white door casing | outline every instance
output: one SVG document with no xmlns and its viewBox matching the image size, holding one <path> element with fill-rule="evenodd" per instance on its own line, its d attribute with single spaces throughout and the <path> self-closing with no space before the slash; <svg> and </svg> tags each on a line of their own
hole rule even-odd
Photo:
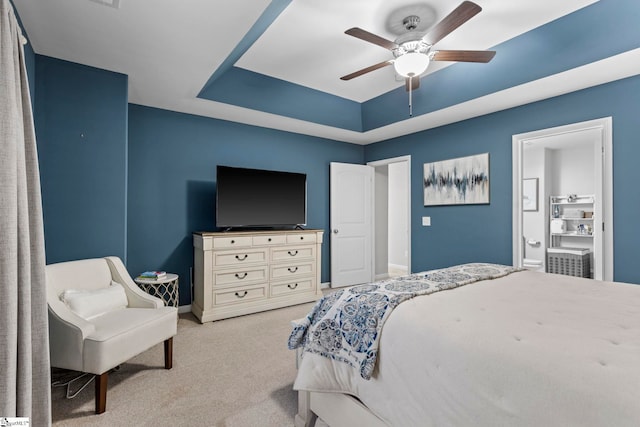
<svg viewBox="0 0 640 427">
<path fill-rule="evenodd" d="M 369 166 L 331 162 L 330 167 L 330 210 L 331 288 L 371 282 L 373 278 L 373 203 L 372 190 L 374 169 Z"/>
<path fill-rule="evenodd" d="M 597 231 L 594 236 L 595 279 L 612 281 L 614 277 L 613 268 L 613 182 L 612 141 L 612 117 L 599 119 L 521 134 L 513 135 L 512 139 L 513 157 L 513 227 L 512 231 L 513 239 L 513 266 L 522 267 L 523 252 L 522 187 L 523 143 L 556 135 L 562 135 L 589 130 L 598 130 L 601 142 L 595 147 L 594 158 L 601 159 L 593 163 L 596 201 L 594 212 L 596 218 L 602 218 L 602 223 L 594 226 Z"/>
</svg>

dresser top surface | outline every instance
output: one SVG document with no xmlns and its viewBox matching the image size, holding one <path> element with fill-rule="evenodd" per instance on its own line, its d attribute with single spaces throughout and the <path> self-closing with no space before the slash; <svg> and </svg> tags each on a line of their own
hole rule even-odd
<svg viewBox="0 0 640 427">
<path fill-rule="evenodd" d="M 204 237 L 210 236 L 213 237 L 227 237 L 243 235 L 269 235 L 286 234 L 290 234 L 313 233 L 324 232 L 324 230 L 318 229 L 305 229 L 303 230 L 297 229 L 277 230 L 274 229 L 270 230 L 253 230 L 231 231 L 221 231 L 217 232 L 201 231 L 195 232 L 192 234 Z"/>
</svg>

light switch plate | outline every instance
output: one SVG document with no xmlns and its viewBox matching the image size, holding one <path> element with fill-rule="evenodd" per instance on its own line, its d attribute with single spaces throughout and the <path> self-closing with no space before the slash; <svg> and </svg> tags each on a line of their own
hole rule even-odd
<svg viewBox="0 0 640 427">
<path fill-rule="evenodd" d="M 428 216 L 423 216 L 422 219 L 422 225 L 425 226 L 431 226 L 431 218 Z"/>
</svg>

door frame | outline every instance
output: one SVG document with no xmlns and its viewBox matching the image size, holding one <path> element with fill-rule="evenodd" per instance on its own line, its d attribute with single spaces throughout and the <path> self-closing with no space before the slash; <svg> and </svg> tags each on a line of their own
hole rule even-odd
<svg viewBox="0 0 640 427">
<path fill-rule="evenodd" d="M 600 131 L 602 151 L 602 174 L 601 178 L 602 188 L 602 219 L 604 228 L 603 237 L 603 265 L 604 273 L 601 280 L 613 281 L 614 276 L 613 249 L 613 162 L 612 139 L 612 116 L 598 119 L 561 126 L 530 132 L 519 134 L 512 136 L 512 162 L 513 172 L 512 177 L 513 181 L 512 186 L 513 191 L 512 204 L 512 246 L 513 266 L 522 267 L 524 248 L 522 239 L 523 229 L 522 187 L 523 171 L 523 159 L 524 143 L 528 141 L 576 132 L 590 130 L 596 130 Z"/>
<path fill-rule="evenodd" d="M 381 166 L 385 166 L 394 163 L 407 162 L 407 174 L 406 178 L 407 188 L 407 203 L 406 207 L 407 221 L 407 269 L 408 273 L 412 273 L 411 264 L 412 257 L 411 254 L 411 238 L 412 234 L 411 229 L 411 167 L 411 155 L 405 155 L 396 157 L 367 162 L 367 165 L 374 168 Z M 374 211 L 373 224 L 374 230 L 372 230 L 373 254 L 372 273 L 375 278 L 376 267 L 375 262 L 376 245 L 375 232 L 374 232 L 376 223 L 375 210 Z M 374 185 L 372 186 L 374 207 L 375 205 L 376 189 L 374 180 Z"/>
</svg>

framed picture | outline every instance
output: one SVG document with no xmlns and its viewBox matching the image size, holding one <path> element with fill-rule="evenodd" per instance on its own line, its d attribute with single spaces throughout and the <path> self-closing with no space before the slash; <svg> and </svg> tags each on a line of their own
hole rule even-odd
<svg viewBox="0 0 640 427">
<path fill-rule="evenodd" d="M 424 164 L 424 206 L 471 204 L 489 204 L 490 189 L 489 184 L 489 153 L 485 153 L 471 156 Z"/>
<path fill-rule="evenodd" d="M 538 211 L 538 178 L 531 178 L 527 179 L 523 179 L 523 185 L 522 189 L 523 199 L 522 201 L 523 205 L 523 211 Z"/>
</svg>

